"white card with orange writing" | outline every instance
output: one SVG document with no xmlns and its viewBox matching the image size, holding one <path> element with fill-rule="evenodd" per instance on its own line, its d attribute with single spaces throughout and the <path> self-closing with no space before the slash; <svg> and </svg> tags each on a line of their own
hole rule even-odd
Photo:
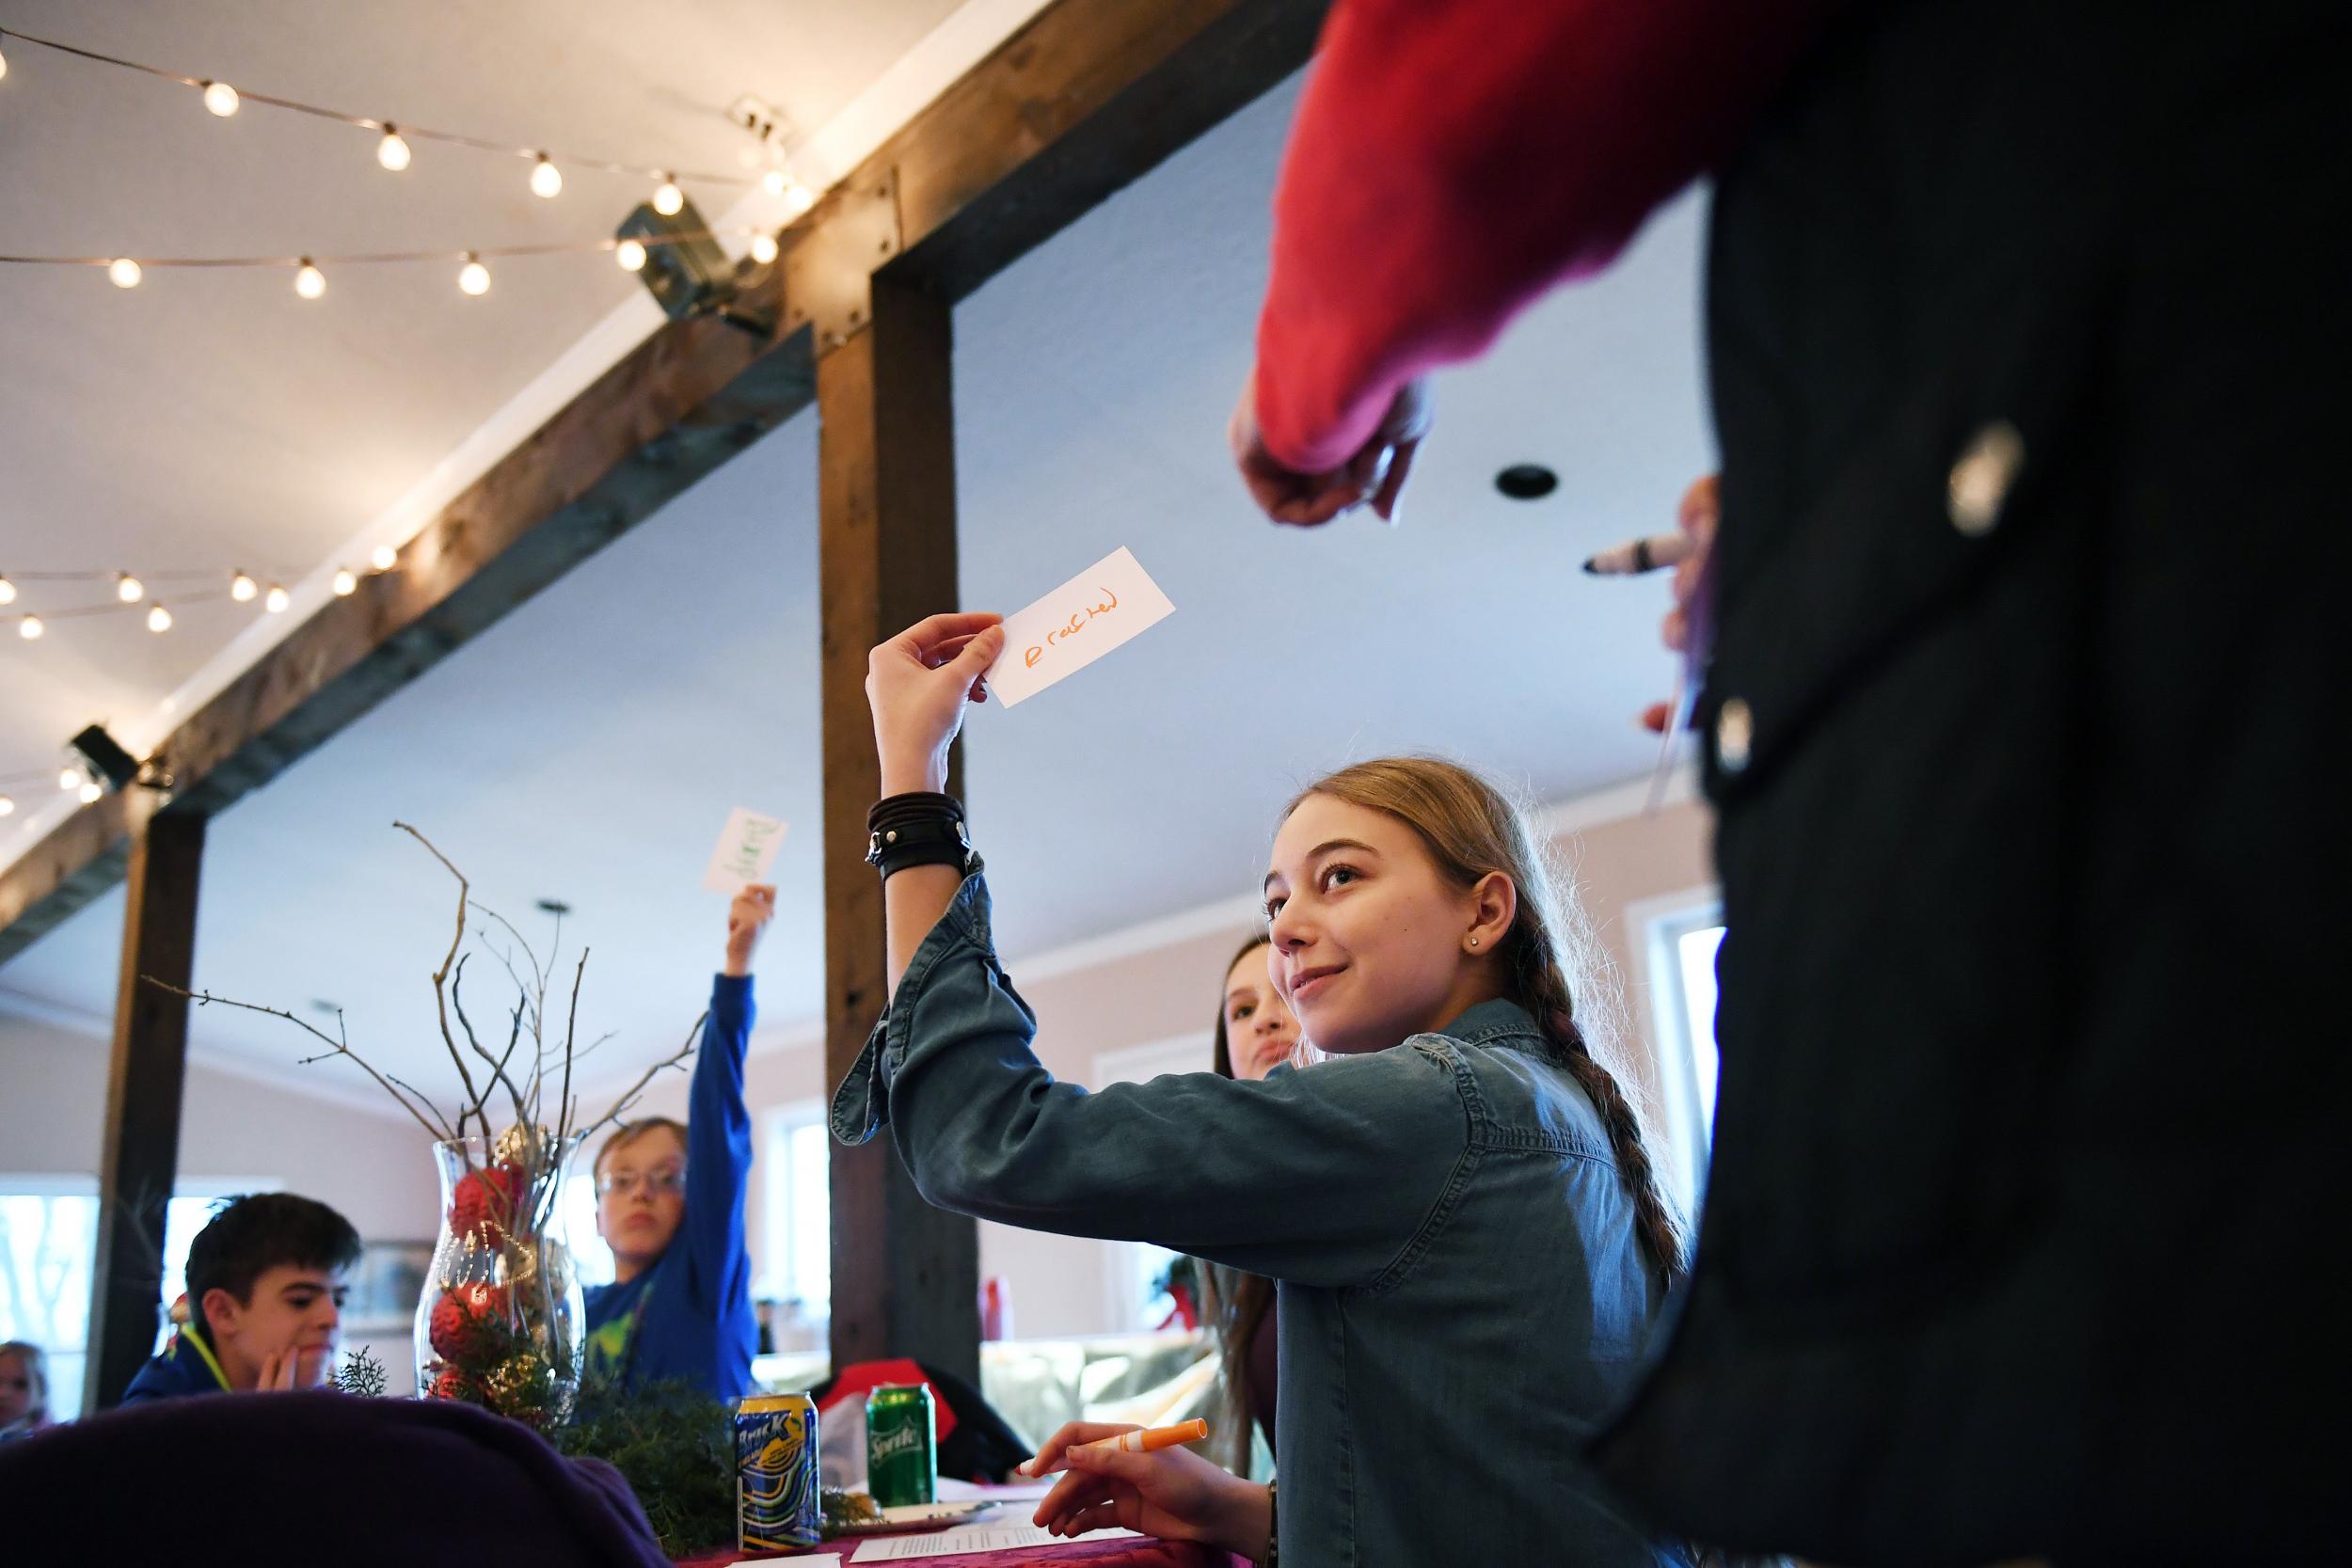
<svg viewBox="0 0 2352 1568">
<path fill-rule="evenodd" d="M 1173 606 L 1127 548 L 1122 547 L 1006 620 L 1007 643 L 985 675 L 990 695 L 1009 707 L 1077 672 L 1172 613 Z"/>
<path fill-rule="evenodd" d="M 775 859 L 787 831 L 785 821 L 739 807 L 732 811 L 702 881 L 705 888 L 732 897 L 747 884 L 764 879 Z"/>
</svg>

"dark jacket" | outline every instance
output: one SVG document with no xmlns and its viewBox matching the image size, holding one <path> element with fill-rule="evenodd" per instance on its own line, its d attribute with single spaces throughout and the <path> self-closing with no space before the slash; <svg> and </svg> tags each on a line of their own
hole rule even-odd
<svg viewBox="0 0 2352 1568">
<path fill-rule="evenodd" d="M 149 1401 L 229 1391 L 229 1386 L 217 1363 L 192 1325 L 179 1329 L 162 1352 L 145 1364 L 127 1387 L 119 1402 L 129 1404 Z"/>
<path fill-rule="evenodd" d="M 2318 1560 L 2339 1555 L 2352 1520 L 2339 1241 L 2348 1230 L 2340 1120 L 2347 1086 L 2337 934 L 2351 871 L 2338 730 L 2352 671 L 2345 648 L 2344 245 L 2352 224 L 2341 8 L 2258 1 L 2228 7 L 1929 2 L 1852 8 L 1720 176 L 1708 289 L 1710 372 L 1724 456 L 1716 654 L 1703 710 L 1724 895 L 1717 1145 L 1693 1281 L 1661 1366 L 1600 1450 L 1606 1470 L 1658 1518 L 1712 1541 L 1873 1563 Z"/>
<path fill-rule="evenodd" d="M 66 1563 L 121 1557 L 137 1542 L 156 1543 L 149 1554 L 178 1563 L 300 1568 L 329 1562 L 353 1568 L 410 1568 L 421 1564 L 530 1564 L 532 1568 L 663 1568 L 667 1561 L 643 1511 L 618 1470 L 596 1459 L 566 1460 L 525 1426 L 458 1401 L 356 1398 L 327 1391 L 164 1401 L 102 1413 L 22 1442 L 0 1445 L 0 1500 L 5 1502 L 10 1564 Z"/>
</svg>

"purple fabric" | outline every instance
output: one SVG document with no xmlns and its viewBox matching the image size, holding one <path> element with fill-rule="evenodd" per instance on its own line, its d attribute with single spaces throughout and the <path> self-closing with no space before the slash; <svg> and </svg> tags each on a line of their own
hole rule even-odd
<svg viewBox="0 0 2352 1568">
<path fill-rule="evenodd" d="M 525 1427 L 464 1403 L 364 1398 L 324 1393 L 205 1396 L 126 1407 L 0 1447 L 0 1515 L 8 1521 L 11 1561 L 68 1561 L 126 1547 L 171 1560 L 227 1560 L 246 1568 L 319 1564 L 527 1563 L 538 1568 L 659 1568 L 667 1562 L 643 1512 L 619 1472 L 598 1462 L 567 1460 Z"/>
</svg>

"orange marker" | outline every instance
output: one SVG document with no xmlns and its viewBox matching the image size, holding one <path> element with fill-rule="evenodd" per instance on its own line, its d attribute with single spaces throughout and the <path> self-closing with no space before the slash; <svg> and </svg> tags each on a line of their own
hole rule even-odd
<svg viewBox="0 0 2352 1568">
<path fill-rule="evenodd" d="M 1203 1440 L 1209 1435 L 1208 1423 L 1203 1419 L 1197 1418 L 1178 1425 L 1132 1431 L 1114 1437 L 1098 1440 L 1079 1447 L 1109 1449 L 1129 1452 L 1148 1452 Z"/>
</svg>

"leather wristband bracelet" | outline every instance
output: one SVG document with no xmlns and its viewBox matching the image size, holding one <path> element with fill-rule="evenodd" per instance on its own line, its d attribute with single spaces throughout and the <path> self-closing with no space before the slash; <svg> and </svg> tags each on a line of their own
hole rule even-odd
<svg viewBox="0 0 2352 1568">
<path fill-rule="evenodd" d="M 866 859 L 885 879 L 897 871 L 922 864 L 949 864 L 968 875 L 977 859 L 971 847 L 960 803 L 947 796 L 929 793 L 891 797 L 878 802 L 869 813 L 869 841 Z"/>
</svg>

